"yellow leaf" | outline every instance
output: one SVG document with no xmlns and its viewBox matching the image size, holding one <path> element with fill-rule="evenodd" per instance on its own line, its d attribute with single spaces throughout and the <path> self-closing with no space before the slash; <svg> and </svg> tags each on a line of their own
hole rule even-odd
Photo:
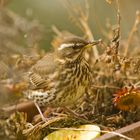
<svg viewBox="0 0 140 140">
<path fill-rule="evenodd" d="M 100 128 L 98 126 L 94 125 L 82 125 L 78 128 L 67 128 L 56 131 L 55 131 L 44 138 L 43 140 L 57 140 L 55 139 L 60 140 L 92 140 L 100 136 Z"/>
</svg>

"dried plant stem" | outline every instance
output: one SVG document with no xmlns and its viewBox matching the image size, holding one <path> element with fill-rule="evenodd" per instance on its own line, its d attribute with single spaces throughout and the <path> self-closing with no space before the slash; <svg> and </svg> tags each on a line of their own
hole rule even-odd
<svg viewBox="0 0 140 140">
<path fill-rule="evenodd" d="M 102 89 L 107 88 L 116 89 L 120 89 L 120 88 L 115 86 L 109 85 L 92 85 L 93 88 L 97 88 L 101 89 L 104 88 Z"/>
<path fill-rule="evenodd" d="M 78 5 L 73 4 L 71 1 L 67 0 L 65 0 L 65 2 L 63 3 L 66 9 L 67 9 L 73 23 L 74 21 L 75 25 L 77 25 L 79 29 L 83 32 L 86 37 L 87 38 L 91 41 L 94 41 L 94 38 L 93 33 L 92 33 L 88 23 L 89 13 L 89 5 L 87 0 L 85 0 L 85 8 L 83 11 L 82 7 L 81 7 Z M 99 58 L 99 53 L 96 45 L 95 45 L 92 50 L 90 55 L 92 55 L 93 54 L 96 60 L 97 59 Z"/>
<path fill-rule="evenodd" d="M 127 56 L 129 47 L 130 45 L 134 34 L 137 30 L 137 28 L 140 23 L 140 11 L 137 11 L 136 14 L 136 18 L 133 26 L 128 36 L 128 37 L 125 49 L 124 54 L 124 56 Z"/>
<path fill-rule="evenodd" d="M 86 35 L 89 40 L 94 41 L 94 38 L 92 33 L 87 22 L 81 18 L 80 17 L 80 21 L 85 31 Z M 93 52 L 95 59 L 98 59 L 99 58 L 99 54 L 96 44 L 93 48 L 92 46 Z"/>
<path fill-rule="evenodd" d="M 54 24 L 52 27 L 53 32 L 57 34 L 55 35 L 61 36 L 62 34 L 60 30 L 59 32 L 59 30 Z"/>
<path fill-rule="evenodd" d="M 37 114 L 38 114 L 38 112 L 33 102 L 31 101 L 25 101 L 27 102 L 23 102 L 16 105 L 14 105 L 7 107 L 2 108 L 2 112 L 3 111 L 9 115 L 17 111 L 22 112 L 26 112 L 28 117 L 28 121 L 31 121 L 33 117 Z M 31 112 L 32 109 L 32 114 Z"/>
<path fill-rule="evenodd" d="M 120 12 L 119 0 L 116 0 L 117 6 L 117 10 L 118 22 L 119 27 L 120 27 L 120 23 L 121 19 Z"/>
<path fill-rule="evenodd" d="M 35 109 L 34 103 L 31 101 L 27 101 L 25 102 L 19 103 L 19 104 L 7 107 L 3 107 L 2 110 L 9 113 L 13 113 L 17 111 L 19 111 L 24 112 L 22 111 L 26 112 L 31 109 Z"/>
</svg>

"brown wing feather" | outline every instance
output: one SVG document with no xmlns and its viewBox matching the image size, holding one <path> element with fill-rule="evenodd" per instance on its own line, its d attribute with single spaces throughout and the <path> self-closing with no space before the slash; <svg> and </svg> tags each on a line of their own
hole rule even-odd
<svg viewBox="0 0 140 140">
<path fill-rule="evenodd" d="M 48 73 L 53 73 L 56 67 L 55 58 L 54 54 L 50 53 L 48 53 L 48 54 L 41 59 L 42 60 L 37 61 L 37 63 L 31 68 L 31 72 L 32 71 L 39 74 L 39 75 L 43 75 L 44 76 L 50 74 Z"/>
<path fill-rule="evenodd" d="M 49 53 L 40 60 L 31 68 L 29 76 L 30 86 L 34 89 L 40 89 L 47 88 L 48 82 L 49 75 L 55 71 L 56 66 L 55 59 L 53 54 Z"/>
<path fill-rule="evenodd" d="M 47 80 L 43 79 L 39 74 L 34 73 L 30 73 L 29 76 L 30 88 L 33 89 L 42 89 L 47 87 Z"/>
</svg>

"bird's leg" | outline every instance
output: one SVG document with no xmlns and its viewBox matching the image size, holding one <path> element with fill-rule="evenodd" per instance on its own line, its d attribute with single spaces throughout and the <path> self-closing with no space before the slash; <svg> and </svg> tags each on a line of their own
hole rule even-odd
<svg viewBox="0 0 140 140">
<path fill-rule="evenodd" d="M 49 119 L 45 118 L 39 106 L 35 101 L 34 103 L 41 117 L 42 121 L 47 122 L 48 120 Z"/>
</svg>

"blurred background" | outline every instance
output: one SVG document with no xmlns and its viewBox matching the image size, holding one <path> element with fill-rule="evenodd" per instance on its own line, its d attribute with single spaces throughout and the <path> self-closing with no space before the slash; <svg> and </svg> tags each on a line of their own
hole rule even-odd
<svg viewBox="0 0 140 140">
<path fill-rule="evenodd" d="M 17 14 L 26 18 L 29 20 L 33 20 L 33 19 L 37 20 L 44 26 L 43 31 L 45 33 L 45 37 L 44 35 L 40 45 L 44 48 L 46 49 L 50 46 L 50 42 L 52 38 L 53 34 L 52 28 L 51 30 L 52 25 L 54 25 L 59 28 L 57 29 L 63 30 L 67 30 L 73 33 L 74 34 L 81 36 L 82 34 L 80 31 L 71 21 L 67 11 L 69 10 L 64 7 L 65 0 L 23 0 L 25 1 L 17 0 L 9 0 L 7 6 L 7 7 L 13 11 Z M 116 5 L 113 1 L 111 5 L 106 2 L 106 0 L 88 0 L 89 6 L 89 24 L 95 38 L 101 38 L 102 36 L 102 29 L 106 30 L 106 26 L 105 28 L 107 22 L 110 22 L 111 25 L 116 24 Z M 135 20 L 135 15 L 137 10 L 140 10 L 140 1 L 138 0 L 125 0 L 121 1 L 121 0 L 119 2 L 120 6 L 121 18 L 121 28 L 122 38 L 126 38 Z M 78 4 L 84 6 L 85 2 L 84 0 L 69 0 L 73 2 L 73 4 Z"/>
</svg>

